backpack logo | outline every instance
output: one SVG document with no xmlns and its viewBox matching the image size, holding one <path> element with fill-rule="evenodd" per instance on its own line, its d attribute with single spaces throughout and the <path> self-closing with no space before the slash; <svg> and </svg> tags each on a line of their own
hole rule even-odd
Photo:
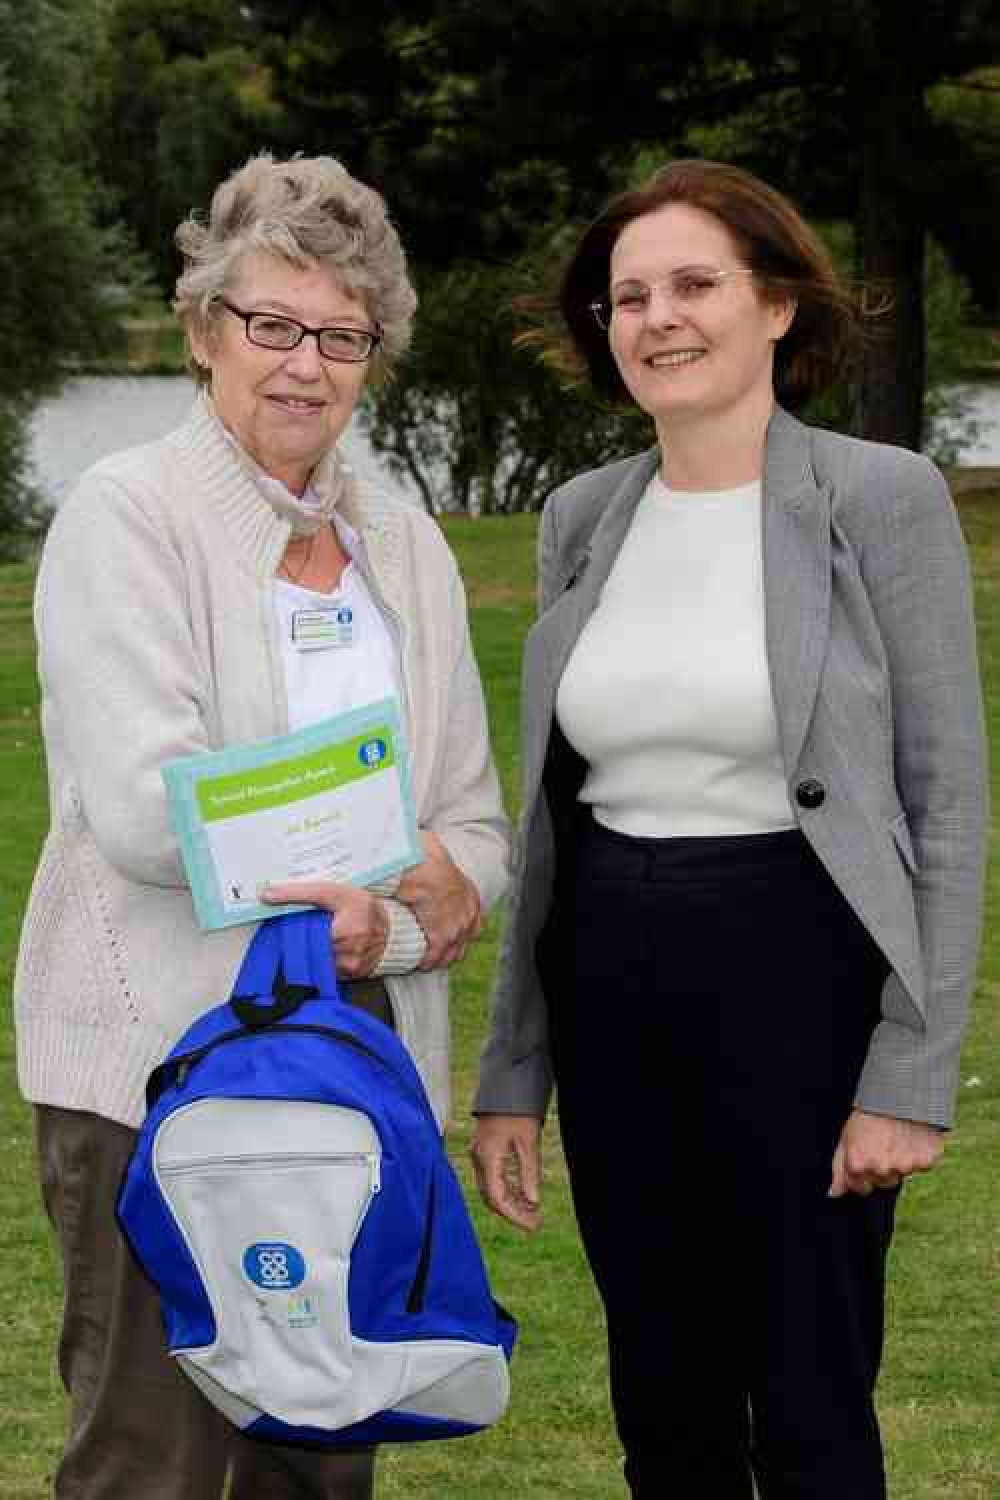
<svg viewBox="0 0 1000 1500">
<path fill-rule="evenodd" d="M 246 1249 L 243 1256 L 243 1269 L 250 1280 L 263 1290 L 290 1290 L 300 1285 L 305 1278 L 306 1268 L 304 1259 L 300 1252 L 289 1244 L 266 1242 L 253 1244 Z"/>
</svg>

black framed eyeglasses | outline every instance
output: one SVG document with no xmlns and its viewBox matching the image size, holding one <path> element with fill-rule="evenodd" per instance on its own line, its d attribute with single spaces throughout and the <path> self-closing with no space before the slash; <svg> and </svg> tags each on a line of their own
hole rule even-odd
<svg viewBox="0 0 1000 1500">
<path fill-rule="evenodd" d="M 336 362 L 357 363 L 368 360 L 382 341 L 383 330 L 377 323 L 374 330 L 345 326 L 311 327 L 284 315 L 258 311 L 245 311 L 221 296 L 219 301 L 226 310 L 243 321 L 247 340 L 256 346 L 277 351 L 290 351 L 298 347 L 307 335 L 315 338 L 320 355 L 325 359 Z"/>
</svg>

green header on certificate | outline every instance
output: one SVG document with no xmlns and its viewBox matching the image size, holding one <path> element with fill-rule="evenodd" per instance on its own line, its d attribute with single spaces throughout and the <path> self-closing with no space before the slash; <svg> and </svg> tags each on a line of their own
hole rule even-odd
<svg viewBox="0 0 1000 1500">
<path fill-rule="evenodd" d="M 201 817 L 207 823 L 288 805 L 363 779 L 395 765 L 392 733 L 388 725 L 379 725 L 348 740 L 308 753 L 254 768 L 200 779 L 194 789 Z"/>
</svg>

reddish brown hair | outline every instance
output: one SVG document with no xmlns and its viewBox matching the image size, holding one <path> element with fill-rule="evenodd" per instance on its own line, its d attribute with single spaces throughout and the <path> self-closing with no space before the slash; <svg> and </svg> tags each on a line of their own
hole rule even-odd
<svg viewBox="0 0 1000 1500">
<path fill-rule="evenodd" d="M 775 385 L 779 400 L 794 408 L 827 387 L 846 370 L 861 341 L 861 325 L 852 295 L 842 281 L 824 244 L 788 199 L 749 172 L 729 164 L 699 159 L 681 159 L 662 167 L 636 189 L 613 197 L 582 235 L 563 273 L 557 297 L 565 332 L 554 341 L 530 334 L 526 341 L 548 343 L 548 358 L 565 372 L 588 381 L 604 398 L 631 400 L 610 351 L 606 334 L 596 323 L 589 305 L 608 293 L 612 249 L 626 225 L 669 204 L 682 203 L 711 214 L 727 228 L 747 266 L 753 268 L 760 295 L 776 299 L 792 296 L 798 304 L 792 325 L 775 349 Z"/>
</svg>

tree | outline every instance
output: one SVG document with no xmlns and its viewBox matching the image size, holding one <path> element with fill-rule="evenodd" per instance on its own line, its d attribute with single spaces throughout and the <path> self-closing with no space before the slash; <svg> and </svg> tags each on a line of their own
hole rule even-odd
<svg viewBox="0 0 1000 1500">
<path fill-rule="evenodd" d="M 374 0 L 362 9 L 339 0 L 260 1 L 247 7 L 249 24 L 258 32 L 288 143 L 307 151 L 332 151 L 384 192 L 403 230 L 409 252 L 419 265 L 440 268 L 462 261 L 515 257 L 568 207 L 575 217 L 592 213 L 614 182 L 617 150 L 627 143 L 664 137 L 665 114 L 657 91 L 694 64 L 684 25 L 655 0 L 581 0 L 569 9 L 559 0 L 508 0 L 504 6 L 484 6 L 473 0 Z"/>
<path fill-rule="evenodd" d="M 519 324 L 514 305 L 519 295 L 538 290 L 542 252 L 537 252 L 512 265 L 461 264 L 420 278 L 421 301 L 413 347 L 393 380 L 371 391 L 360 417 L 373 445 L 396 477 L 413 483 L 428 511 L 457 510 L 472 514 L 509 513 L 538 509 L 552 487 L 585 468 L 598 465 L 653 440 L 651 425 L 636 412 L 605 407 L 583 393 L 567 390 L 564 381 L 534 352 L 514 346 Z"/>
<path fill-rule="evenodd" d="M 105 296 L 110 276 L 106 242 L 95 224 L 95 191 L 90 166 L 89 132 L 92 112 L 88 92 L 95 69 L 102 7 L 99 0 L 0 0 L 0 34 L 4 42 L 0 63 L 0 149 L 5 171 L 4 210 L 0 221 L 0 387 L 0 556 L 14 556 L 40 527 L 39 507 L 26 478 L 26 422 L 33 401 L 58 387 L 67 360 L 83 352 L 109 347 L 117 333 Z"/>
<path fill-rule="evenodd" d="M 783 0 L 673 0 L 686 13 L 701 16 L 707 46 L 720 49 L 726 61 L 721 86 L 713 93 L 700 85 L 693 102 L 698 119 L 719 119 L 742 101 L 758 109 L 769 100 L 774 109 L 765 113 L 777 127 L 769 139 L 751 135 L 742 152 L 752 163 L 789 145 L 789 117 L 797 140 L 781 175 L 808 206 L 826 213 L 843 204 L 855 224 L 860 278 L 891 293 L 893 309 L 866 354 L 860 389 L 860 428 L 868 436 L 919 447 L 923 439 L 926 342 L 924 315 L 928 229 L 936 217 L 933 205 L 946 197 L 953 209 L 952 181 L 958 137 L 940 129 L 930 108 L 931 90 L 947 81 L 959 88 L 972 69 L 1000 56 L 1000 14 L 989 0 L 929 0 L 917 7 L 904 0 L 850 0 L 819 10 Z M 973 197 L 988 190 L 986 161 L 964 161 L 966 188 Z M 828 193 L 826 204 L 817 203 L 815 183 Z M 829 202 L 831 184 L 840 205 Z"/>
<path fill-rule="evenodd" d="M 968 330 L 973 305 L 968 283 L 957 273 L 940 245 L 932 239 L 928 247 L 923 308 L 927 347 L 927 376 L 924 394 L 925 449 L 938 463 L 956 463 L 963 447 L 978 441 L 982 425 L 969 413 L 969 400 L 960 386 L 967 356 L 981 344 L 985 355 L 986 338 L 977 340 Z M 838 430 L 850 430 L 855 418 L 858 394 L 852 382 L 845 380 L 810 401 L 802 414 L 806 420 Z M 843 275 L 850 275 L 857 258 L 853 225 L 843 221 L 817 226 Z"/>
<path fill-rule="evenodd" d="M 421 263 L 447 265 L 454 259 L 517 253 L 532 213 L 545 219 L 545 185 L 556 175 L 576 214 L 590 213 L 640 146 L 656 143 L 668 154 L 686 153 L 708 126 L 728 139 L 728 154 L 790 190 L 813 214 L 849 216 L 856 224 L 860 278 L 892 289 L 893 310 L 867 359 L 861 385 L 860 424 L 868 435 L 920 446 L 925 349 L 923 286 L 928 224 L 935 222 L 946 245 L 943 204 L 954 217 L 950 180 L 958 159 L 968 196 L 985 203 L 995 179 L 997 152 L 971 151 L 962 132 L 943 129 L 929 102 L 934 88 L 961 88 L 971 72 L 1000 57 L 1000 15 L 993 0 L 846 0 L 834 7 L 804 7 L 796 0 L 625 0 L 614 6 L 586 0 L 568 9 L 557 0 L 511 0 L 502 8 L 433 0 L 391 7 L 381 0 L 363 13 L 332 0 L 301 0 L 291 5 L 250 5 L 250 24 L 281 39 L 271 54 L 275 90 L 291 133 L 306 150 L 339 145 L 353 168 L 383 186 Z"/>
<path fill-rule="evenodd" d="M 373 0 L 363 7 L 333 0 L 120 0 L 115 7 L 115 177 L 144 245 L 157 255 L 163 287 L 171 281 L 170 230 L 191 202 L 200 202 L 227 168 L 264 143 L 284 151 L 331 152 L 385 193 L 412 259 L 422 271 L 518 259 L 554 224 L 588 217 L 627 177 L 638 153 L 711 154 L 746 165 L 791 193 L 811 216 L 853 221 L 859 280 L 892 292 L 893 307 L 867 357 L 853 413 L 865 434 L 918 446 L 923 436 L 926 335 L 923 317 L 928 228 L 966 263 L 983 305 L 1000 306 L 995 269 L 1000 230 L 991 209 L 1000 170 L 1000 137 L 978 129 L 1000 48 L 1000 15 L 993 0 L 850 0 L 817 10 L 790 0 L 583 0 L 508 0 L 502 8 L 465 0 Z M 960 183 L 964 212 L 955 214 L 954 182 Z"/>
<path fill-rule="evenodd" d="M 239 0 L 117 0 L 110 19 L 106 95 L 98 136 L 99 164 L 115 214 L 127 218 L 164 294 L 171 290 L 180 265 L 172 242 L 176 225 L 194 208 L 205 209 L 217 183 L 245 159 L 274 141 L 281 122 L 270 100 L 268 73 L 251 49 L 252 35 Z"/>
<path fill-rule="evenodd" d="M 1000 66 L 978 68 L 952 82 L 939 83 L 929 91 L 928 104 L 939 162 L 947 164 L 940 177 L 944 190 L 931 196 L 929 204 L 930 224 L 935 237 L 947 248 L 957 267 L 967 279 L 976 303 L 986 317 L 1000 322 L 1000 185 Z"/>
</svg>

